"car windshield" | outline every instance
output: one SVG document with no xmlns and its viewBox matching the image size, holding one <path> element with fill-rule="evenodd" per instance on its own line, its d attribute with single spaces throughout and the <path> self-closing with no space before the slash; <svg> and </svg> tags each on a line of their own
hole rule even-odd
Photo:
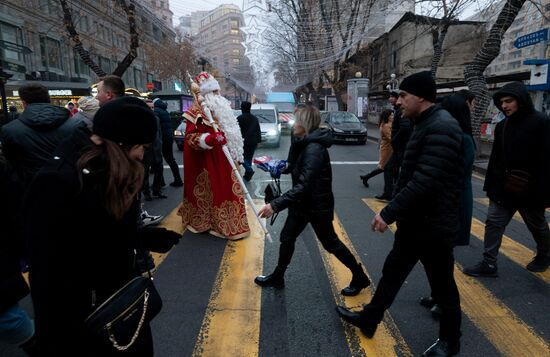
<svg viewBox="0 0 550 357">
<path fill-rule="evenodd" d="M 274 110 L 270 110 L 266 109 L 262 110 L 263 109 L 254 109 L 250 111 L 252 112 L 251 113 L 257 117 L 259 122 L 262 123 L 276 123 L 275 112 Z"/>
<path fill-rule="evenodd" d="M 342 112 L 339 112 L 335 113 L 331 113 L 330 115 L 330 119 L 331 123 L 335 124 L 350 123 L 360 123 L 359 119 L 353 114 L 352 113 Z"/>
<path fill-rule="evenodd" d="M 285 102 L 280 102 L 278 103 L 272 103 L 270 104 L 274 104 L 279 112 L 284 112 L 293 113 L 294 111 L 294 105 L 293 103 Z"/>
</svg>

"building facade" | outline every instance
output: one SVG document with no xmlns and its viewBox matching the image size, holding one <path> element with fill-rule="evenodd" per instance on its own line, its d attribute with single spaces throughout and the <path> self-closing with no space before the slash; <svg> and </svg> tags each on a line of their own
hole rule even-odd
<svg viewBox="0 0 550 357">
<path fill-rule="evenodd" d="M 53 91 L 52 99 L 58 99 L 60 103 L 89 93 L 90 85 L 97 81 L 97 76 L 81 59 L 74 49 L 63 23 L 63 12 L 58 1 L 52 0 L 4 0 L 0 5 L 0 58 L 5 72 L 12 75 L 6 86 L 8 100 L 17 101 L 17 90 L 20 86 L 30 82 L 39 82 Z M 111 73 L 127 54 L 130 47 L 130 37 L 125 13 L 110 0 L 86 0 L 77 2 L 68 2 L 72 8 L 73 21 L 85 48 L 90 52 L 92 59 L 107 73 Z M 160 44 L 166 41 L 174 41 L 175 34 L 168 22 L 158 18 L 150 9 L 149 1 L 136 0 L 136 22 L 140 45 L 151 44 Z M 138 50 L 138 56 L 124 74 L 123 78 L 127 87 L 132 87 L 140 91 L 146 91 L 146 84 L 155 81 L 155 73 L 148 73 L 142 46 Z"/>
</svg>

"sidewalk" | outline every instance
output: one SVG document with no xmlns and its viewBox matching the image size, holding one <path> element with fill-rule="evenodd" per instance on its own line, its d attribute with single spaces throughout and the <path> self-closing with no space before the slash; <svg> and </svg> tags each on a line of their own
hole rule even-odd
<svg viewBox="0 0 550 357">
<path fill-rule="evenodd" d="M 492 143 L 483 141 L 481 145 L 481 158 L 477 159 L 474 163 L 474 171 L 478 173 L 483 175 L 487 172 L 488 160 L 492 147 Z M 365 125 L 368 131 L 368 139 L 378 142 L 380 138 L 379 130 L 377 125 L 366 121 Z"/>
</svg>

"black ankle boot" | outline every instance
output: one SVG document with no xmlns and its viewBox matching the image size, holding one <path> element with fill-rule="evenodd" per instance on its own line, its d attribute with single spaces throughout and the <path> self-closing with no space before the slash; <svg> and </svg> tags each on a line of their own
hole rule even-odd
<svg viewBox="0 0 550 357">
<path fill-rule="evenodd" d="M 348 287 L 342 289 L 341 294 L 345 296 L 355 296 L 359 294 L 361 290 L 369 286 L 370 284 L 370 280 L 363 270 L 361 264 L 357 264 L 357 267 L 353 273 L 352 279 Z"/>
<path fill-rule="evenodd" d="M 362 181 L 364 186 L 368 188 L 369 186 L 368 179 L 369 181 L 370 175 L 368 174 L 364 175 L 361 175 L 360 177 Z"/>
<path fill-rule="evenodd" d="M 254 282 L 260 286 L 265 287 L 272 287 L 278 289 L 284 288 L 284 271 L 278 268 L 277 267 L 272 274 L 265 276 L 260 275 L 255 278 Z"/>
</svg>

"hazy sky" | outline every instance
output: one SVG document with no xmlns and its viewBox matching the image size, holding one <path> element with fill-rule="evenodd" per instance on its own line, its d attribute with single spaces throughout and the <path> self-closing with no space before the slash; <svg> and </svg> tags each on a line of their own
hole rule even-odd
<svg viewBox="0 0 550 357">
<path fill-rule="evenodd" d="M 192 12 L 202 10 L 211 10 L 222 4 L 234 4 L 242 8 L 243 2 L 242 0 L 169 0 L 170 8 L 174 13 L 174 23 L 176 26 L 179 22 L 179 17 L 183 15 L 189 14 Z"/>
</svg>

